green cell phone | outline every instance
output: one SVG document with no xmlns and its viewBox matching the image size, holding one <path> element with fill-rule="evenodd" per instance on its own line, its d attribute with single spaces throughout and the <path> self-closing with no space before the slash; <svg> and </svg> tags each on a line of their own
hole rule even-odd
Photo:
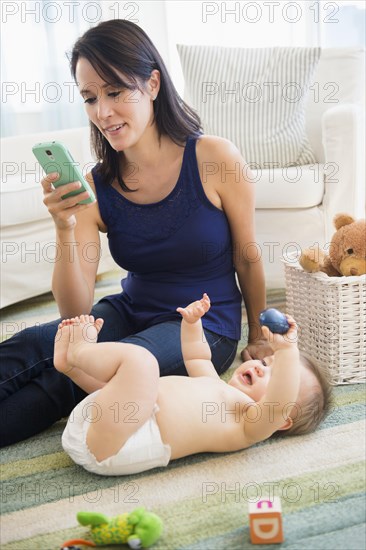
<svg viewBox="0 0 366 550">
<path fill-rule="evenodd" d="M 67 148 L 61 143 L 56 141 L 37 143 L 32 147 L 32 151 L 45 172 L 47 174 L 54 172 L 58 172 L 60 176 L 58 180 L 53 183 L 54 187 L 61 186 L 78 180 L 81 184 L 80 188 L 68 193 L 61 198 L 64 199 L 81 193 L 85 191 L 89 192 L 89 198 L 83 200 L 78 204 L 87 204 L 95 201 L 95 196 L 93 191 L 82 175 L 77 163 L 75 162 Z"/>
</svg>

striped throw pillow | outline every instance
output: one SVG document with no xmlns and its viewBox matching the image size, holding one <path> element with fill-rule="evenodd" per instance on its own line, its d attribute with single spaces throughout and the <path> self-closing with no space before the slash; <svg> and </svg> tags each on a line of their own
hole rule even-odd
<svg viewBox="0 0 366 550">
<path fill-rule="evenodd" d="M 321 48 L 283 47 L 246 49 L 208 46 L 177 45 L 185 80 L 185 99 L 200 115 L 205 133 L 220 136 L 228 139 L 236 145 L 248 164 L 260 168 L 279 168 L 287 166 L 315 163 L 316 159 L 307 138 L 305 124 L 305 108 L 308 89 L 320 56 Z"/>
</svg>

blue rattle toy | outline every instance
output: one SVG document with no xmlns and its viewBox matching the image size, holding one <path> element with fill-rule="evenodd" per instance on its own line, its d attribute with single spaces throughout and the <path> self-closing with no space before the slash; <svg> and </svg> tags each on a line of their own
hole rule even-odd
<svg viewBox="0 0 366 550">
<path fill-rule="evenodd" d="M 277 309 L 273 308 L 269 308 L 262 311 L 259 316 L 259 321 L 261 325 L 267 326 L 272 333 L 285 334 L 289 330 L 290 326 L 285 315 Z"/>
</svg>

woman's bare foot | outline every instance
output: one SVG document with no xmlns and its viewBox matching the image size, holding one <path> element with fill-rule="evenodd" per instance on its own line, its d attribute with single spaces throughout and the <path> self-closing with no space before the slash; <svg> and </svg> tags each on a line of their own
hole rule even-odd
<svg viewBox="0 0 366 550">
<path fill-rule="evenodd" d="M 93 316 L 89 315 L 80 315 L 82 316 L 63 320 L 59 325 L 55 339 L 54 356 L 54 367 L 60 372 L 67 374 L 74 367 L 75 355 L 76 350 L 80 345 L 96 343 L 98 335 L 103 325 L 104 321 L 100 318 L 95 321 Z"/>
</svg>

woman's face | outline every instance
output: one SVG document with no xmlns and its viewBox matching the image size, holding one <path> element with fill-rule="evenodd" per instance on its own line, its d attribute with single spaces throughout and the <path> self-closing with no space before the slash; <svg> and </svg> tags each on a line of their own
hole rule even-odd
<svg viewBox="0 0 366 550">
<path fill-rule="evenodd" d="M 149 136 L 154 132 L 153 123 L 153 99 L 159 91 L 159 72 L 154 70 L 149 80 L 140 86 L 142 90 L 122 88 L 117 84 L 106 83 L 98 74 L 88 60 L 84 58 L 80 58 L 77 63 L 76 70 L 76 78 L 79 90 L 84 100 L 87 115 L 91 121 L 99 130 L 108 141 L 113 149 L 120 151 L 136 146 L 144 141 L 149 142 Z M 126 80 L 125 76 L 120 73 L 121 79 Z"/>
</svg>

